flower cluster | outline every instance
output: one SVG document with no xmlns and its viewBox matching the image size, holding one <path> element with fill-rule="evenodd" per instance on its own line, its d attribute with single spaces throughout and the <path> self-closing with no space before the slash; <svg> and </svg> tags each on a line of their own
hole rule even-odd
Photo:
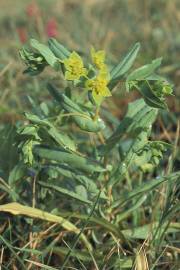
<svg viewBox="0 0 180 270">
<path fill-rule="evenodd" d="M 108 84 L 110 80 L 110 76 L 107 65 L 105 63 L 105 51 L 102 50 L 96 51 L 92 46 L 91 51 L 91 56 L 92 62 L 95 67 L 94 74 L 94 76 L 90 78 L 88 76 L 89 71 L 84 66 L 83 61 L 79 54 L 73 51 L 68 58 L 66 58 L 63 62 L 66 70 L 65 73 L 65 79 L 73 81 L 78 80 L 82 77 L 86 78 L 85 79 L 85 83 L 84 85 L 86 90 L 91 91 L 93 99 L 97 105 L 100 105 L 104 97 L 108 97 L 112 95 L 108 87 Z"/>
<path fill-rule="evenodd" d="M 63 61 L 64 63 L 65 69 L 66 67 L 65 78 L 67 80 L 78 80 L 80 77 L 88 75 L 87 74 L 87 70 L 84 66 L 83 62 L 81 58 L 77 53 L 73 51 L 68 58 Z"/>
</svg>

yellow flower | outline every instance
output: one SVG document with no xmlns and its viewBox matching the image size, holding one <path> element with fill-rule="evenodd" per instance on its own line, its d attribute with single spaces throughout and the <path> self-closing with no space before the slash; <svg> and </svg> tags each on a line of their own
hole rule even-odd
<svg viewBox="0 0 180 270">
<path fill-rule="evenodd" d="M 70 54 L 69 58 L 65 59 L 63 62 L 66 69 L 65 75 L 65 79 L 68 80 L 77 80 L 82 76 L 86 76 L 87 74 L 88 73 L 86 68 L 84 68 L 84 65 L 81 57 L 74 51 Z"/>
<path fill-rule="evenodd" d="M 92 95 L 95 102 L 99 105 L 102 101 L 104 97 L 108 97 L 111 96 L 111 93 L 108 87 L 107 87 L 110 77 L 108 72 L 100 71 L 100 73 L 93 79 L 91 79 L 87 80 L 85 86 L 87 89 L 92 91 Z"/>
<path fill-rule="evenodd" d="M 104 62 L 105 60 L 105 51 L 103 50 L 95 51 L 94 47 L 91 47 L 91 57 L 93 62 L 99 70 L 104 69 L 105 69 L 106 66 Z"/>
</svg>

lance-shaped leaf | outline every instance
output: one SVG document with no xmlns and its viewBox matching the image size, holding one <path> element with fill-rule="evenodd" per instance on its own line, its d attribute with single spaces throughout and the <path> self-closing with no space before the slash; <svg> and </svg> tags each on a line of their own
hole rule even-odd
<svg viewBox="0 0 180 270">
<path fill-rule="evenodd" d="M 86 112 L 86 113 L 75 103 L 65 95 L 59 92 L 55 87 L 50 84 L 48 84 L 48 89 L 50 93 L 60 104 L 65 111 L 70 113 L 71 116 L 77 125 L 83 130 L 90 132 L 98 132 L 104 128 L 105 126 L 103 120 L 99 118 L 97 120 L 93 120 L 89 114 L 89 113 Z"/>
<path fill-rule="evenodd" d="M 44 165 L 46 166 L 42 166 L 42 170 L 43 169 L 50 175 L 54 172 L 56 173 L 57 177 L 57 179 L 59 178 L 58 176 L 61 175 L 76 182 L 77 183 L 83 185 L 87 191 L 88 195 L 89 193 L 91 198 L 92 197 L 96 196 L 99 192 L 98 186 L 97 185 L 97 181 L 95 181 L 84 174 L 75 169 L 72 168 L 72 167 L 65 165 L 49 164 Z M 101 190 L 100 198 L 103 199 L 107 199 L 107 197 L 104 192 L 104 190 Z"/>
<path fill-rule="evenodd" d="M 117 217 L 116 222 L 118 223 L 125 219 L 127 219 L 127 217 L 128 217 L 138 209 L 140 209 L 141 205 L 144 203 L 147 198 L 147 195 L 145 195 L 141 196 L 140 198 L 138 198 L 136 202 L 133 202 L 133 205 L 129 208 L 123 212 L 117 215 Z"/>
<path fill-rule="evenodd" d="M 150 114 L 148 117 L 150 118 L 148 119 L 147 120 L 147 125 L 149 125 L 149 128 L 148 126 L 146 131 L 144 131 L 140 132 L 132 142 L 127 152 L 128 153 L 125 153 L 124 157 L 120 164 L 121 165 L 118 165 L 116 170 L 112 173 L 111 180 L 110 178 L 109 184 L 112 185 L 116 184 L 118 181 L 122 180 L 125 174 L 128 170 L 129 168 L 136 158 L 138 152 L 144 148 L 147 143 L 148 139 L 148 135 L 151 129 L 151 124 L 154 120 L 154 114 Z"/>
<path fill-rule="evenodd" d="M 141 67 L 137 69 L 136 69 L 127 76 L 127 81 L 140 80 L 142 80 L 148 77 L 153 74 L 156 69 L 161 65 L 162 59 L 163 58 L 158 58 L 154 60 L 153 60 L 151 64 L 148 64 Z"/>
<path fill-rule="evenodd" d="M 64 60 L 65 58 L 69 57 L 69 56 L 71 52 L 69 51 L 61 44 L 55 39 L 54 38 L 50 38 L 48 41 L 48 44 L 50 49 L 56 57 L 60 59 L 60 60 Z"/>
<path fill-rule="evenodd" d="M 79 155 L 66 151 L 63 149 L 54 149 L 43 146 L 38 145 L 34 147 L 34 153 L 38 155 L 40 157 L 45 159 L 52 160 L 59 162 L 60 164 L 64 163 L 69 165 L 82 171 L 89 172 L 87 173 L 99 172 L 103 172 L 111 169 L 111 166 L 108 166 L 105 168 L 98 162 Z"/>
<path fill-rule="evenodd" d="M 124 159 L 121 161 L 120 166 L 119 164 L 114 172 L 113 172 L 109 182 L 109 185 L 115 185 L 118 181 L 122 180 L 125 174 L 128 170 L 131 164 L 136 156 L 136 152 L 137 152 L 143 148 L 147 142 L 147 132 L 141 132 L 133 141 L 130 146 L 128 151 L 125 155 Z"/>
<path fill-rule="evenodd" d="M 80 229 L 78 228 L 69 221 L 64 218 L 63 217 L 54 215 L 36 208 L 31 207 L 22 205 L 23 204 L 15 203 L 7 203 L 9 204 L 0 205 L 0 212 L 8 212 L 14 215 L 24 215 L 32 218 L 36 218 L 48 221 L 48 222 L 52 222 L 60 224 L 62 227 L 68 231 L 71 231 L 77 234 L 81 233 L 80 232 Z M 80 237 L 83 242 L 88 249 L 88 250 L 92 250 L 91 244 L 88 241 L 86 237 L 82 232 L 80 236 Z"/>
<path fill-rule="evenodd" d="M 66 149 L 73 150 L 71 151 L 76 151 L 76 147 L 74 141 L 70 139 L 70 137 L 62 132 L 63 131 L 58 131 L 55 126 L 46 119 L 42 119 L 38 116 L 33 114 L 27 113 L 25 113 L 26 118 L 34 124 L 38 124 L 39 126 L 44 128 L 49 135 L 61 146 Z"/>
<path fill-rule="evenodd" d="M 68 197 L 72 198 L 79 201 L 87 204 L 91 204 L 92 202 L 89 200 L 84 198 L 78 194 L 72 191 L 65 188 L 61 187 L 58 186 L 53 184 L 47 183 L 40 181 L 38 181 L 38 185 L 39 184 L 43 187 L 50 189 L 51 189 L 67 196 Z"/>
<path fill-rule="evenodd" d="M 119 64 L 113 67 L 110 73 L 111 80 L 109 84 L 109 88 L 112 89 L 113 89 L 120 79 L 122 79 L 126 72 L 130 69 L 134 62 L 136 58 L 140 48 L 140 43 L 136 43 L 129 51 L 121 61 Z"/>
<path fill-rule="evenodd" d="M 31 39 L 31 46 L 37 50 L 45 59 L 49 65 L 53 67 L 55 70 L 59 70 L 60 68 L 60 63 L 57 58 L 49 48 L 49 47 L 43 44 L 42 44 L 36 40 L 35 39 Z"/>
<path fill-rule="evenodd" d="M 123 135 L 127 135 L 128 134 L 134 137 L 134 136 L 138 135 L 141 131 L 146 130 L 155 121 L 157 114 L 157 110 L 148 106 L 144 101 L 143 99 L 139 99 L 131 103 L 129 103 L 127 113 L 124 118 L 120 123 L 119 125 L 112 135 L 106 140 L 106 144 L 105 145 L 101 147 L 101 154 L 105 155 L 107 153 L 113 149 L 120 141 Z"/>
</svg>

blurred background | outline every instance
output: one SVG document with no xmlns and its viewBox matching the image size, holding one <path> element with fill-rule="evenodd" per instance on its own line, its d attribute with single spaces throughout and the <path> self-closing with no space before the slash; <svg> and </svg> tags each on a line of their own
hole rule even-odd
<svg viewBox="0 0 180 270">
<path fill-rule="evenodd" d="M 174 89 L 177 99 L 171 98 L 169 100 L 170 110 L 175 111 L 179 116 L 180 76 L 180 1 L 176 0 L 86 0 L 25 0 L 20 0 L 16 1 L 8 0 L 0 0 L 0 82 L 1 86 L 0 93 L 0 118 L 1 122 L 14 121 L 19 117 L 19 112 L 21 112 L 27 107 L 25 96 L 31 92 L 35 93 L 36 97 L 43 97 L 44 93 L 39 82 L 36 78 L 30 78 L 22 74 L 24 67 L 19 57 L 18 50 L 32 37 L 45 42 L 50 37 L 54 37 L 71 49 L 79 50 L 82 52 L 87 53 L 92 44 L 98 49 L 106 49 L 109 60 L 116 62 L 121 59 L 122 55 L 137 41 L 141 41 L 141 50 L 135 64 L 137 66 L 151 62 L 152 59 L 163 56 L 163 64 L 160 73 L 166 76 L 174 85 Z M 126 93 L 126 97 L 121 99 L 120 103 L 127 103 L 129 98 Z M 46 72 L 39 76 L 43 81 L 43 77 L 48 75 Z"/>
</svg>

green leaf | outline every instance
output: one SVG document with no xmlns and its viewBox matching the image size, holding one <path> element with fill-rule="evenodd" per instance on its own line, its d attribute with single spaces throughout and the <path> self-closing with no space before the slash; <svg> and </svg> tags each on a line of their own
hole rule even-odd
<svg viewBox="0 0 180 270">
<path fill-rule="evenodd" d="M 42 119 L 38 116 L 34 114 L 30 113 L 24 113 L 25 117 L 31 122 L 35 124 L 36 124 L 44 126 L 49 127 L 50 123 L 45 119 Z"/>
<path fill-rule="evenodd" d="M 40 141 L 41 139 L 38 134 L 39 127 L 36 125 L 32 125 L 30 124 L 26 126 L 21 126 L 17 129 L 17 133 L 23 136 L 24 135 L 25 137 L 32 138 L 37 141 Z"/>
<path fill-rule="evenodd" d="M 133 102 L 128 104 L 128 109 L 126 114 L 124 118 L 120 123 L 116 130 L 114 132 L 106 141 L 106 145 L 101 147 L 101 154 L 105 155 L 107 153 L 113 149 L 120 141 L 123 135 L 128 134 L 134 137 L 138 135 L 141 131 L 146 130 L 150 127 L 155 120 L 157 115 L 157 110 L 152 108 L 147 105 L 146 104 L 143 99 L 138 99 Z"/>
<path fill-rule="evenodd" d="M 71 116 L 80 129 L 90 132 L 98 132 L 104 128 L 105 126 L 103 120 L 99 118 L 95 121 L 92 119 L 88 112 L 85 113 L 80 107 L 65 95 L 59 92 L 55 87 L 50 84 L 48 84 L 48 89 L 51 95 L 56 99 L 66 112 L 69 112 Z"/>
<path fill-rule="evenodd" d="M 71 151 L 76 151 L 76 146 L 73 140 L 71 140 L 69 136 L 65 134 L 61 131 L 58 131 L 55 126 L 46 119 L 42 119 L 35 115 L 29 113 L 25 113 L 26 118 L 30 121 L 35 124 L 37 124 L 44 128 L 47 133 L 61 146 L 66 149 L 73 150 Z"/>
<path fill-rule="evenodd" d="M 30 44 L 31 42 L 31 46 L 37 50 L 45 59 L 49 65 L 53 67 L 54 69 L 58 71 L 60 68 L 60 64 L 57 58 L 48 47 L 48 46 L 45 45 L 40 43 L 36 40 L 35 39 L 31 39 Z"/>
<path fill-rule="evenodd" d="M 62 175 L 68 178 L 73 180 L 71 181 L 75 181 L 79 184 L 83 185 L 85 188 L 90 197 L 93 197 L 97 195 L 99 191 L 99 190 L 97 186 L 97 182 L 96 182 L 92 179 L 90 179 L 90 178 L 69 166 L 61 165 L 50 164 L 46 165 L 46 170 L 50 171 L 52 168 L 53 172 L 58 173 L 58 175 Z M 107 199 L 107 197 L 105 194 L 103 190 L 102 189 L 100 196 L 101 199 Z"/>
<path fill-rule="evenodd" d="M 140 47 L 140 43 L 136 43 L 129 51 L 121 61 L 118 65 L 113 67 L 110 73 L 111 80 L 109 86 L 110 89 L 113 89 L 114 87 L 121 78 L 123 78 L 124 74 L 130 69 L 134 62 L 139 51 Z"/>
<path fill-rule="evenodd" d="M 9 175 L 8 182 L 11 187 L 16 184 L 16 182 L 24 176 L 26 171 L 26 168 L 24 164 L 23 164 L 20 163 L 16 165 L 11 171 Z"/>
<path fill-rule="evenodd" d="M 138 199 L 136 202 L 133 202 L 133 206 L 130 208 L 119 214 L 117 214 L 116 222 L 118 223 L 127 218 L 128 217 L 138 209 L 139 209 L 142 204 L 144 203 L 147 198 L 147 197 L 148 196 L 144 195 L 139 198 Z"/>
<path fill-rule="evenodd" d="M 53 184 L 46 183 L 41 181 L 38 181 L 38 185 L 39 184 L 44 187 L 52 189 L 62 194 L 67 195 L 67 196 L 77 200 L 84 203 L 89 204 L 93 203 L 87 199 L 84 199 L 83 196 L 79 195 L 77 194 L 79 193 L 76 193 L 67 189 L 57 186 Z"/>
<path fill-rule="evenodd" d="M 108 170 L 109 169 L 110 169 L 108 165 L 105 169 L 99 162 L 88 159 L 82 156 L 78 156 L 77 154 L 68 152 L 68 151 L 63 150 L 59 149 L 57 150 L 37 145 L 37 147 L 34 147 L 34 153 L 43 158 L 56 161 L 60 163 L 60 164 L 64 163 L 69 165 L 80 170 L 90 173 L 95 172 L 103 172 Z"/>
<path fill-rule="evenodd" d="M 133 63 L 136 58 L 138 52 L 140 48 L 140 43 L 136 43 L 133 47 L 122 60 L 119 64 L 112 69 L 110 73 L 111 77 L 111 79 L 115 79 L 120 77 L 126 73 L 131 67 Z"/>
<path fill-rule="evenodd" d="M 122 180 L 125 174 L 134 161 L 138 152 L 144 148 L 144 147 L 147 143 L 149 134 L 151 130 L 152 126 L 152 124 L 155 120 L 157 114 L 157 110 L 153 109 L 154 110 L 149 110 L 139 122 L 134 121 L 134 126 L 131 127 L 130 132 L 131 132 L 135 135 L 130 146 L 128 150 L 124 155 L 123 159 L 121 161 L 120 166 L 119 164 L 112 174 L 110 178 L 109 185 L 113 185 L 117 183 L 118 181 Z"/>
<path fill-rule="evenodd" d="M 73 150 L 71 151 L 76 151 L 76 147 L 75 142 L 71 139 L 70 138 L 70 137 L 61 131 L 57 131 L 57 129 L 53 126 L 51 126 L 50 129 L 47 130 L 47 133 L 60 145 L 66 149 Z"/>
<path fill-rule="evenodd" d="M 68 58 L 71 52 L 69 51 L 61 44 L 55 39 L 54 38 L 51 38 L 48 40 L 48 44 L 50 49 L 56 57 L 60 59 L 61 60 L 65 60 L 63 59 Z"/>
<path fill-rule="evenodd" d="M 120 165 L 118 165 L 116 169 L 112 174 L 110 177 L 110 180 L 108 184 L 113 186 L 114 185 L 121 181 L 136 157 L 136 153 L 139 151 L 146 145 L 147 141 L 147 132 L 143 131 L 133 140 L 124 158 L 121 162 Z"/>
<path fill-rule="evenodd" d="M 141 67 L 137 69 L 136 69 L 127 76 L 127 81 L 142 80 L 153 74 L 156 69 L 161 65 L 162 59 L 163 58 L 158 58 L 154 60 L 153 60 L 151 64 L 148 64 Z"/>
</svg>

